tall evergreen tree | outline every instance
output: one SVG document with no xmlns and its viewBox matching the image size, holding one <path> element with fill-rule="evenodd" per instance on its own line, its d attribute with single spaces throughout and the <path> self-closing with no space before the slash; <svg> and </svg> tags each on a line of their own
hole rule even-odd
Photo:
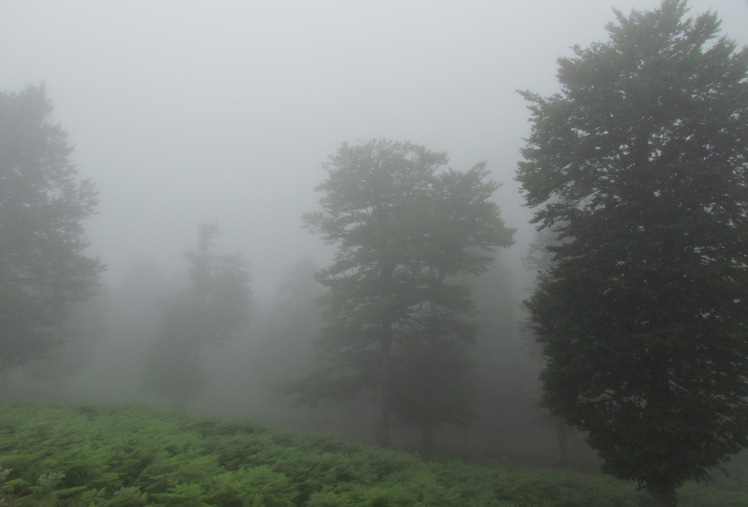
<svg viewBox="0 0 748 507">
<path fill-rule="evenodd" d="M 72 303 L 85 300 L 90 296 L 104 267 L 99 260 L 86 256 L 84 252 L 88 245 L 83 222 L 94 213 L 97 203 L 96 192 L 90 180 L 77 180 L 78 170 L 70 160 L 72 148 L 68 145 L 66 132 L 49 118 L 53 108 L 43 86 L 30 86 L 20 93 L 0 93 L 0 371 L 26 363 L 45 354 L 67 334 L 62 325 L 69 315 Z"/>
<path fill-rule="evenodd" d="M 328 179 L 320 185 L 322 210 L 304 216 L 304 222 L 338 248 L 334 262 L 319 273 L 318 279 L 329 291 L 324 298 L 326 325 L 321 334 L 320 348 L 329 361 L 329 368 L 315 376 L 317 383 L 307 381 L 296 384 L 309 396 L 358 396 L 365 388 L 373 391 L 380 411 L 376 440 L 383 445 L 389 444 L 390 419 L 393 414 L 418 425 L 426 434 L 440 424 L 463 422 L 457 410 L 436 410 L 451 391 L 443 390 L 440 397 L 436 383 L 416 380 L 429 372 L 426 363 L 437 359 L 441 367 L 453 362 L 452 372 L 460 372 L 466 357 L 465 345 L 473 339 L 476 327 L 469 320 L 474 308 L 465 276 L 483 273 L 491 260 L 494 248 L 511 245 L 513 231 L 505 227 L 496 204 L 490 200 L 498 185 L 488 180 L 484 163 L 462 172 L 446 168 L 447 154 L 431 152 L 416 144 L 376 140 L 355 146 L 343 144 L 327 164 Z M 417 409 L 405 400 L 437 404 L 431 407 L 422 406 Z M 463 402 L 459 395 L 449 396 L 451 405 Z M 457 383 L 454 374 L 448 381 Z"/>
<path fill-rule="evenodd" d="M 719 20 L 711 12 L 688 19 L 685 1 L 665 0 L 657 10 L 617 15 L 617 21 L 608 26 L 610 41 L 576 49 L 574 57 L 559 60 L 560 93 L 546 98 L 525 91 L 534 123 L 517 172 L 528 205 L 536 208 L 534 221 L 558 234 L 560 242 L 549 249 L 554 257 L 528 304 L 537 335 L 547 361 L 542 375 L 546 405 L 556 414 L 587 432 L 590 444 L 603 457 L 605 470 L 621 478 L 636 480 L 650 491 L 655 505 L 676 505 L 676 488 L 685 481 L 706 478 L 708 470 L 748 444 L 748 190 L 745 173 L 748 166 L 748 52 L 719 34 Z"/>
</svg>

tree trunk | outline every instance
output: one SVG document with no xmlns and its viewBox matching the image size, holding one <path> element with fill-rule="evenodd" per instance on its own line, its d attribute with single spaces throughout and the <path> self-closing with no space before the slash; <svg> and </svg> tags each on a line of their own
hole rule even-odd
<svg viewBox="0 0 748 507">
<path fill-rule="evenodd" d="M 388 310 L 382 315 L 382 319 L 380 324 L 381 334 L 379 338 L 379 346 L 378 369 L 376 379 L 376 394 L 379 411 L 375 439 L 377 445 L 387 447 L 391 446 L 391 412 L 389 404 L 388 389 L 390 378 L 390 369 L 393 319 L 391 314 Z M 395 268 L 395 263 L 387 262 L 380 267 L 380 280 L 384 287 L 388 287 Z M 385 298 L 390 289 L 379 295 Z"/>
<path fill-rule="evenodd" d="M 391 421 L 390 410 L 386 403 L 380 400 L 379 413 L 376 430 L 375 439 L 377 445 L 383 447 L 391 447 Z"/>
<path fill-rule="evenodd" d="M 377 376 L 377 402 L 379 410 L 375 439 L 378 446 L 389 447 L 391 444 L 391 413 L 388 392 L 388 387 L 390 371 L 391 324 L 384 328 L 383 337 L 380 343 L 379 368 Z"/>
<path fill-rule="evenodd" d="M 647 488 L 652 498 L 652 507 L 677 507 L 676 488 L 672 481 L 666 478 L 662 479 L 647 481 Z"/>
<path fill-rule="evenodd" d="M 434 431 L 432 426 L 427 424 L 421 426 L 421 435 L 420 450 L 424 455 L 428 455 L 432 454 L 435 449 L 435 444 Z"/>
<path fill-rule="evenodd" d="M 561 466 L 565 467 L 569 465 L 569 429 L 566 423 L 562 419 L 556 418 L 554 422 L 556 427 L 557 436 L 559 445 L 559 461 Z"/>
</svg>

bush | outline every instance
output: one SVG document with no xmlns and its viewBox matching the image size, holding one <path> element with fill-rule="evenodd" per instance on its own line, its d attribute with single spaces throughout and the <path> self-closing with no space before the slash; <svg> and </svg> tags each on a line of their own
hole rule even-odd
<svg viewBox="0 0 748 507">
<path fill-rule="evenodd" d="M 503 466 L 483 466 L 454 462 L 426 462 L 406 453 L 360 446 L 333 437 L 274 430 L 252 423 L 192 418 L 182 414 L 141 407 L 93 407 L 69 408 L 38 404 L 0 403 L 0 505 L 27 506 L 242 506 L 436 506 L 499 507 L 532 505 L 555 506 L 599 506 L 606 507 L 647 505 L 648 497 L 631 484 L 596 475 Z M 748 505 L 748 493 L 689 485 L 680 490 L 681 506 L 729 506 Z"/>
</svg>

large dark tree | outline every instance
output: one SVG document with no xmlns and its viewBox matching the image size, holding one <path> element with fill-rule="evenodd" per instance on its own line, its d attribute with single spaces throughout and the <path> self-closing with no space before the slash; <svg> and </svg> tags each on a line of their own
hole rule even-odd
<svg viewBox="0 0 748 507">
<path fill-rule="evenodd" d="M 324 299 L 326 323 L 319 344 L 331 367 L 314 378 L 320 382 L 299 383 L 308 395 L 358 395 L 367 388 L 374 392 L 380 413 L 376 438 L 380 444 L 388 445 L 391 414 L 420 426 L 427 436 L 438 425 L 464 423 L 460 410 L 444 409 L 445 405 L 462 406 L 465 397 L 451 389 L 443 389 L 442 381 L 457 383 L 466 359 L 465 345 L 473 339 L 476 329 L 469 319 L 474 309 L 465 277 L 482 273 L 490 263 L 494 248 L 512 244 L 512 231 L 504 226 L 497 205 L 490 200 L 498 185 L 490 181 L 483 163 L 463 172 L 446 168 L 447 156 L 410 143 L 376 140 L 354 146 L 343 144 L 327 165 L 328 179 L 316 189 L 324 194 L 320 201 L 323 210 L 304 216 L 305 223 L 338 248 L 334 262 L 319 273 L 318 279 L 329 291 Z M 446 377 L 435 379 L 431 368 L 442 367 Z"/>
<path fill-rule="evenodd" d="M 202 353 L 205 345 L 220 345 L 247 324 L 251 302 L 250 279 L 246 263 L 240 254 L 228 255 L 217 255 L 212 252 L 213 240 L 219 231 L 215 224 L 204 224 L 199 227 L 198 248 L 185 253 L 191 264 L 189 287 L 180 293 L 164 301 L 158 336 L 146 360 L 143 388 L 170 399 L 182 407 L 202 392 L 206 381 L 202 367 Z"/>
<path fill-rule="evenodd" d="M 546 405 L 557 415 L 587 432 L 590 443 L 603 458 L 605 470 L 621 478 L 636 480 L 650 491 L 655 505 L 676 505 L 675 489 L 686 480 L 707 478 L 708 470 L 748 444 L 748 191 L 745 173 L 748 165 L 748 52 L 718 33 L 719 21 L 711 12 L 689 19 L 684 1 L 665 0 L 657 11 L 617 14 L 617 22 L 608 25 L 610 41 L 575 50 L 575 56 L 559 60 L 560 93 L 546 98 L 526 92 L 534 124 L 517 173 L 529 205 L 536 208 L 535 222 L 559 235 L 560 242 L 550 250 L 554 258 L 528 305 L 547 362 L 542 374 Z"/>
<path fill-rule="evenodd" d="M 87 246 L 83 222 L 94 212 L 97 202 L 95 189 L 90 181 L 77 179 L 77 170 L 70 160 L 71 149 L 67 143 L 67 135 L 61 127 L 50 120 L 52 106 L 43 86 L 31 86 L 19 93 L 0 93 L 0 371 L 23 364 L 47 353 L 52 346 L 65 338 L 66 333 L 61 325 L 69 315 L 71 303 L 88 299 L 104 266 L 99 261 L 83 254 Z"/>
</svg>

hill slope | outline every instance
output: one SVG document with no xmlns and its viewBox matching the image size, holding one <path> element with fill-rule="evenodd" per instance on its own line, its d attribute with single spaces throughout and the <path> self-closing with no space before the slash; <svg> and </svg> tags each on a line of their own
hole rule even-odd
<svg viewBox="0 0 748 507">
<path fill-rule="evenodd" d="M 113 407 L 78 406 L 67 407 L 30 403 L 0 403 L 0 505 L 101 506 L 173 505 L 178 506 L 414 506 L 611 506 L 648 505 L 648 498 L 632 485 L 604 477 L 568 472 L 425 461 L 407 453 L 365 447 L 330 437 L 275 430 L 253 423 L 193 417 L 139 406 Z M 748 505 L 748 495 L 708 487 L 686 486 L 680 493 L 681 506 L 713 506 Z"/>
</svg>

